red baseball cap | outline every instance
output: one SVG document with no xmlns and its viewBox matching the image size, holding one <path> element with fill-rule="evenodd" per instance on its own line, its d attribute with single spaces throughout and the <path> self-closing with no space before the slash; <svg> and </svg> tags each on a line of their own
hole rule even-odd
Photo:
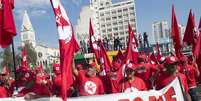
<svg viewBox="0 0 201 101">
<path fill-rule="evenodd" d="M 174 56 L 170 56 L 166 58 L 164 62 L 165 65 L 170 64 L 174 64 L 178 63 L 178 59 Z"/>
<path fill-rule="evenodd" d="M 131 63 L 127 64 L 126 68 L 129 69 L 133 70 L 133 71 L 137 69 L 137 66 L 135 64 Z"/>
</svg>

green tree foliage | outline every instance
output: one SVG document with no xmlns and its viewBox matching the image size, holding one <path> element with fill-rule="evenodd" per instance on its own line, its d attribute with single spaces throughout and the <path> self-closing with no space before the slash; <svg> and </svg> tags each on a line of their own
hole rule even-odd
<svg viewBox="0 0 201 101">
<path fill-rule="evenodd" d="M 6 65 L 11 69 L 9 70 L 14 70 L 12 69 L 13 67 L 13 59 L 12 52 L 10 47 L 9 47 L 5 49 L 4 50 L 2 54 L 3 60 L 1 63 L 2 68 L 4 65 Z"/>
<path fill-rule="evenodd" d="M 26 43 L 24 47 L 27 52 L 27 58 L 29 65 L 30 63 L 34 65 L 35 65 L 37 61 L 37 53 L 30 43 L 27 43 L 27 45 Z"/>
</svg>

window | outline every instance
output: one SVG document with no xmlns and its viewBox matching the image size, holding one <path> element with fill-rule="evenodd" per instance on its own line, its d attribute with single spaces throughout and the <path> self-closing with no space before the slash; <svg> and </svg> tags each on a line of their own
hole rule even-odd
<svg viewBox="0 0 201 101">
<path fill-rule="evenodd" d="M 131 7 L 128 9 L 133 10 L 134 10 L 134 7 Z"/>
<path fill-rule="evenodd" d="M 124 12 L 129 10 L 126 8 L 123 9 Z"/>
<path fill-rule="evenodd" d="M 121 15 L 117 17 L 120 19 L 123 17 Z"/>
<path fill-rule="evenodd" d="M 120 10 L 119 8 L 118 12 L 122 12 L 121 8 Z"/>
<path fill-rule="evenodd" d="M 114 20 L 118 19 L 117 18 L 116 16 L 111 18 Z"/>
<path fill-rule="evenodd" d="M 24 34 L 23 37 L 24 40 L 27 40 L 28 39 L 28 35 L 26 34 Z"/>
<path fill-rule="evenodd" d="M 106 18 L 106 21 L 111 20 L 111 18 Z"/>
</svg>

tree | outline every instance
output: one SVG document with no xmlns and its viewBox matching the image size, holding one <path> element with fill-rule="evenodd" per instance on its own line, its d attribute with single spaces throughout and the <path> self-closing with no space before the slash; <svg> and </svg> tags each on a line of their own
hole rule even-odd
<svg viewBox="0 0 201 101">
<path fill-rule="evenodd" d="M 2 66 L 7 65 L 8 66 L 10 70 L 14 70 L 12 69 L 13 67 L 13 58 L 11 50 L 11 48 L 9 47 L 5 49 L 4 50 L 2 54 L 3 60 L 1 63 Z"/>
<path fill-rule="evenodd" d="M 37 53 L 34 48 L 32 44 L 28 43 L 26 43 L 24 47 L 27 52 L 27 60 L 29 64 L 35 65 L 37 61 Z"/>
</svg>

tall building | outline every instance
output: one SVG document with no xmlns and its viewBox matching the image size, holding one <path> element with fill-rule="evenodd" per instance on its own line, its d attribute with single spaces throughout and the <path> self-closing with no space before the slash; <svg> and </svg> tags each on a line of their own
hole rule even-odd
<svg viewBox="0 0 201 101">
<path fill-rule="evenodd" d="M 24 44 L 27 43 L 31 43 L 33 46 L 34 48 L 36 46 L 35 33 L 34 29 L 33 28 L 29 17 L 27 13 L 27 11 L 24 12 L 23 20 L 21 28 L 21 33 L 20 31 L 21 36 L 22 46 L 26 45 Z"/>
<path fill-rule="evenodd" d="M 185 32 L 186 26 L 178 24 L 180 25 L 178 25 L 179 27 L 180 34 L 181 36 L 181 40 L 183 40 L 183 37 Z"/>
<path fill-rule="evenodd" d="M 116 38 L 118 37 L 123 40 L 120 41 L 124 44 L 125 46 L 128 35 L 128 22 L 129 22 L 135 31 L 137 29 L 136 20 L 135 0 L 125 0 L 120 2 L 114 3 L 112 3 L 112 0 L 90 0 L 90 5 L 83 7 L 80 13 L 80 17 L 78 20 L 78 21 L 75 32 L 80 36 L 82 37 L 78 41 L 88 39 L 85 37 L 88 37 L 89 33 L 88 29 L 89 23 L 89 18 L 91 18 L 93 23 L 93 26 L 96 38 L 102 38 L 106 37 L 113 40 L 114 36 Z M 86 34 L 88 35 L 83 35 Z"/>
<path fill-rule="evenodd" d="M 157 41 L 160 45 L 162 49 L 160 50 L 165 51 L 167 50 L 170 43 L 170 34 L 169 30 L 168 23 L 167 21 L 157 21 L 159 22 L 154 22 L 152 25 L 152 35 L 150 36 L 151 40 L 150 39 L 150 44 L 152 44 L 152 45 L 157 43 Z"/>
<path fill-rule="evenodd" d="M 155 44 L 156 42 L 165 43 L 169 42 L 170 35 L 169 31 L 168 22 L 166 21 L 161 21 L 159 22 L 154 22 L 152 25 L 152 34 L 154 39 L 151 43 L 151 44 Z"/>
</svg>

